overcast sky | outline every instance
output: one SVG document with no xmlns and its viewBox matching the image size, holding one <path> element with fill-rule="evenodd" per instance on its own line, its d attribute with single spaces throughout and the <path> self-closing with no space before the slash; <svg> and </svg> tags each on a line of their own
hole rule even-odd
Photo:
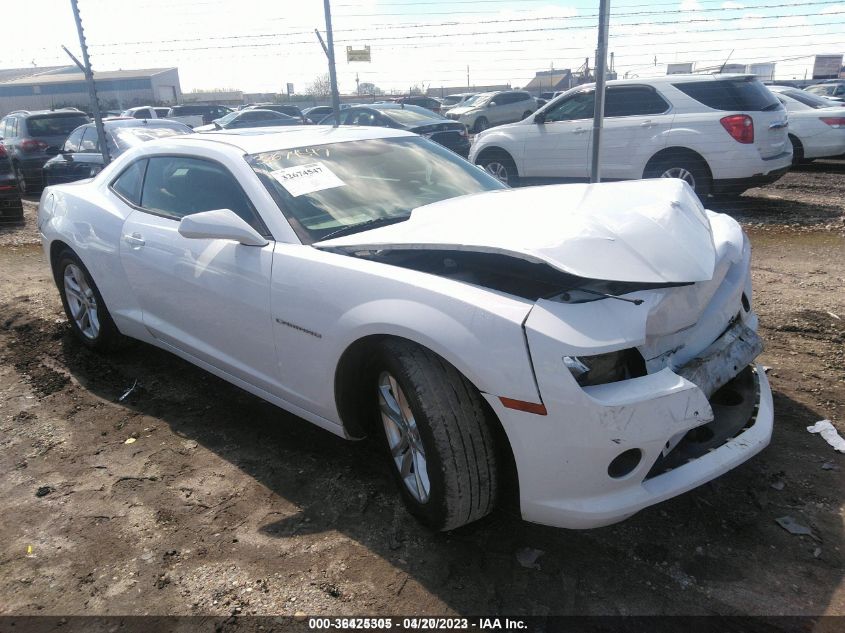
<svg viewBox="0 0 845 633">
<path fill-rule="evenodd" d="M 356 75 L 385 89 L 407 90 L 411 86 L 466 86 L 468 65 L 471 84 L 526 84 L 538 69 L 579 67 L 587 55 L 594 64 L 598 0 L 332 0 L 340 88 L 344 92 L 354 92 Z M 79 0 L 95 71 L 178 66 L 183 91 L 218 88 L 279 92 L 291 81 L 299 93 L 328 66 L 313 30 L 324 30 L 323 0 Z M 721 64 L 731 55 L 730 62 L 777 62 L 777 79 L 801 78 L 812 69 L 812 55 L 845 52 L 845 3 L 828 0 L 614 0 L 611 4 L 610 48 L 620 77 L 664 74 L 666 62 L 696 62 L 698 67 Z M 77 54 L 79 48 L 69 0 L 30 0 L 3 3 L 4 32 L 0 68 L 66 64 L 62 43 Z M 371 45 L 372 63 L 347 63 L 346 46 L 360 47 Z"/>
</svg>

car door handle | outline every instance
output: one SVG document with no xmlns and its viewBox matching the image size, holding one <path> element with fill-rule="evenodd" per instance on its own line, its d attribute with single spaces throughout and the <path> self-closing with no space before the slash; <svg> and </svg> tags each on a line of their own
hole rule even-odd
<svg viewBox="0 0 845 633">
<path fill-rule="evenodd" d="M 649 120 L 642 122 L 640 124 L 641 127 L 652 127 L 656 124 L 653 121 Z"/>
<path fill-rule="evenodd" d="M 582 134 L 587 132 L 589 130 L 586 128 L 575 128 L 573 131 L 574 134 Z"/>
<path fill-rule="evenodd" d="M 145 245 L 145 240 L 137 233 L 130 234 L 132 235 L 124 234 L 123 238 L 125 242 L 134 248 L 139 248 Z"/>
</svg>

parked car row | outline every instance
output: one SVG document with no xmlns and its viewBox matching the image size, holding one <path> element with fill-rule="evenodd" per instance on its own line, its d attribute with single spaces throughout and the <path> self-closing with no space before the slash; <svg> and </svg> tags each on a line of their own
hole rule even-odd
<svg viewBox="0 0 845 633">
<path fill-rule="evenodd" d="M 775 85 L 767 88 L 751 75 L 676 75 L 661 78 L 612 81 L 608 83 L 603 131 L 602 178 L 610 180 L 668 177 L 683 178 L 703 199 L 709 195 L 736 195 L 748 188 L 774 181 L 795 164 L 825 157 L 845 155 L 845 104 L 801 89 Z M 589 178 L 588 158 L 591 146 L 595 87 L 587 84 L 566 92 L 549 94 L 549 104 L 518 90 L 450 95 L 441 101 L 416 95 L 372 104 L 342 104 L 339 124 L 400 129 L 416 132 L 470 159 L 506 184 L 577 181 Z M 102 167 L 95 131 L 83 112 L 67 110 L 12 113 L 0 121 L 0 135 L 6 137 L 6 151 L 23 193 L 50 184 L 89 177 Z M 127 109 L 108 126 L 110 149 L 114 155 L 130 146 L 117 140 L 122 134 L 134 138 L 154 138 L 156 129 L 160 135 L 251 128 L 336 123 L 330 106 L 317 106 L 303 111 L 293 104 L 248 104 L 236 111 L 220 105 L 143 106 Z M 145 128 L 115 123 L 119 120 L 144 122 Z M 817 84 L 835 92 L 841 82 Z M 476 132 L 472 147 L 468 130 Z M 68 132 L 76 127 L 73 136 L 65 142 Z"/>
</svg>

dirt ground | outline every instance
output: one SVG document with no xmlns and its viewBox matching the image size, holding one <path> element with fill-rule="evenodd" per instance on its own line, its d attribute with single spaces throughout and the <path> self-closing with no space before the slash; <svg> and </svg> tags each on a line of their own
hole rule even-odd
<svg viewBox="0 0 845 633">
<path fill-rule="evenodd" d="M 161 351 L 141 345 L 114 357 L 98 357 L 72 340 L 36 236 L 30 203 L 25 227 L 0 230 L 0 544 L 0 614 L 494 614 L 845 614 L 845 458 L 805 427 L 827 417 L 845 434 L 845 162 L 819 161 L 731 204 L 711 205 L 736 216 L 749 229 L 754 249 L 755 302 L 767 348 L 762 358 L 775 391 L 776 425 L 772 444 L 755 459 L 711 483 L 614 526 L 588 531 L 566 531 L 528 524 L 505 510 L 450 534 L 433 534 L 418 526 L 403 510 L 376 450 L 369 443 L 346 443 Z M 793 536 L 775 521 L 789 516 L 813 533 Z M 526 548 L 543 551 L 532 568 L 521 565 L 516 555 Z"/>
</svg>

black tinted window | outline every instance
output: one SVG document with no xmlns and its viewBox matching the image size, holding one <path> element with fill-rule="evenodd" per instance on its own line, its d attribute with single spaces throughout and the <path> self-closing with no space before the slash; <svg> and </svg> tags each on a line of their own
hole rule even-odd
<svg viewBox="0 0 845 633">
<path fill-rule="evenodd" d="M 29 136 L 36 137 L 63 136 L 65 137 L 77 127 L 85 124 L 89 122 L 88 118 L 84 115 L 81 114 L 77 115 L 56 115 L 34 116 L 28 118 L 27 125 Z"/>
<path fill-rule="evenodd" d="M 125 169 L 111 185 L 112 189 L 128 201 L 136 205 L 140 205 L 141 193 L 141 187 L 147 162 L 146 158 L 135 162 Z"/>
<path fill-rule="evenodd" d="M 657 114 L 665 112 L 670 107 L 654 90 L 644 87 L 631 87 L 629 88 L 608 88 L 605 99 L 605 116 L 610 117 Z"/>
<path fill-rule="evenodd" d="M 708 107 L 718 110 L 729 111 L 735 110 L 744 111 L 766 111 L 778 109 L 783 107 L 770 91 L 756 79 L 719 80 L 673 84 L 675 88 Z"/>
<path fill-rule="evenodd" d="M 261 233 L 266 234 L 266 230 L 257 219 L 250 202 L 232 175 L 223 167 L 213 162 L 189 157 L 168 156 L 150 158 L 141 196 L 141 207 L 175 219 L 200 212 L 221 209 L 230 209 Z"/>
<path fill-rule="evenodd" d="M 86 128 L 80 127 L 73 131 L 65 142 L 64 147 L 64 151 L 69 152 L 79 152 L 80 143 L 82 139 L 82 135 Z"/>
<path fill-rule="evenodd" d="M 547 111 L 545 119 L 548 122 L 575 120 L 591 118 L 594 116 L 594 91 L 575 94 L 562 101 L 556 106 Z"/>
</svg>

